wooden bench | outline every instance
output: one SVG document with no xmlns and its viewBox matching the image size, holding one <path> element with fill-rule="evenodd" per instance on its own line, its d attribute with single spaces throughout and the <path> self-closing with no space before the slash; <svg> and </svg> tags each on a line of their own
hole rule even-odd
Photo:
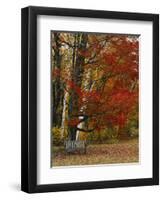
<svg viewBox="0 0 163 200">
<path fill-rule="evenodd" d="M 80 153 L 85 154 L 86 152 L 86 148 L 87 144 L 86 146 L 86 141 L 78 140 L 71 140 L 73 141 L 69 140 L 66 140 L 64 143 L 66 153 Z"/>
</svg>

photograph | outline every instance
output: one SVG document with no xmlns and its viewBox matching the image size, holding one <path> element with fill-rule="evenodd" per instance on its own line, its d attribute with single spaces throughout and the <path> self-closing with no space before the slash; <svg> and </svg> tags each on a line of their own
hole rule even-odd
<svg viewBox="0 0 163 200">
<path fill-rule="evenodd" d="M 76 190 L 145 186 L 158 185 L 159 181 L 159 14 L 132 12 L 125 12 L 102 10 L 76 9 L 50 7 L 30 6 L 21 9 L 21 71 L 21 109 L 21 190 L 30 193 L 52 192 Z"/>
<path fill-rule="evenodd" d="M 73 166 L 78 167 L 91 165 L 118 164 L 131 164 L 140 162 L 140 157 L 139 138 L 140 134 L 139 127 L 139 89 L 140 85 L 139 80 L 139 42 L 140 35 L 132 34 L 83 32 L 51 30 L 49 34 L 50 39 L 51 67 L 51 134 L 51 167 L 68 167 Z"/>
</svg>

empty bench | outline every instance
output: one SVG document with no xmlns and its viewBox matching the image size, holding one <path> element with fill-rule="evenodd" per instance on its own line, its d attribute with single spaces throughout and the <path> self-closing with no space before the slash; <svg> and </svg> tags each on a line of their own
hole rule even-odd
<svg viewBox="0 0 163 200">
<path fill-rule="evenodd" d="M 76 140 L 74 140 L 70 141 L 72 140 L 68 140 L 64 142 L 65 149 L 66 153 L 81 153 L 85 154 L 86 152 L 86 141 Z"/>
</svg>

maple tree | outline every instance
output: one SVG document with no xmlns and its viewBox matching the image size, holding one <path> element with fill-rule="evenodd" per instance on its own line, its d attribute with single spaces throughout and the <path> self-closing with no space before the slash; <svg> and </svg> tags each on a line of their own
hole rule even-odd
<svg viewBox="0 0 163 200">
<path fill-rule="evenodd" d="M 131 114 L 138 108 L 139 78 L 139 72 L 138 68 L 139 58 L 139 45 L 137 36 L 129 35 L 107 34 L 68 33 L 52 33 L 53 42 L 52 47 L 53 62 L 52 65 L 53 98 L 53 125 L 64 128 L 66 127 L 68 134 L 69 140 L 75 140 L 78 132 L 88 133 L 95 131 L 99 131 L 106 128 L 118 126 L 120 130 L 123 129 L 130 119 Z"/>
</svg>

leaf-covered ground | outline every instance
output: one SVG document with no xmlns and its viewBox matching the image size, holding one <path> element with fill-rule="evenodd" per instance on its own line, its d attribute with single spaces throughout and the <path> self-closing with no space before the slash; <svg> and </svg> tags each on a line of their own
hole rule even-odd
<svg viewBox="0 0 163 200">
<path fill-rule="evenodd" d="M 94 144 L 87 146 L 87 153 L 85 154 L 66 154 L 63 147 L 54 147 L 53 151 L 52 164 L 53 167 L 58 166 L 82 165 L 106 164 L 117 163 L 127 163 L 138 162 L 139 160 L 139 148 L 138 139 L 133 139 L 131 140 L 121 141 L 117 143 L 111 144 Z"/>
</svg>

